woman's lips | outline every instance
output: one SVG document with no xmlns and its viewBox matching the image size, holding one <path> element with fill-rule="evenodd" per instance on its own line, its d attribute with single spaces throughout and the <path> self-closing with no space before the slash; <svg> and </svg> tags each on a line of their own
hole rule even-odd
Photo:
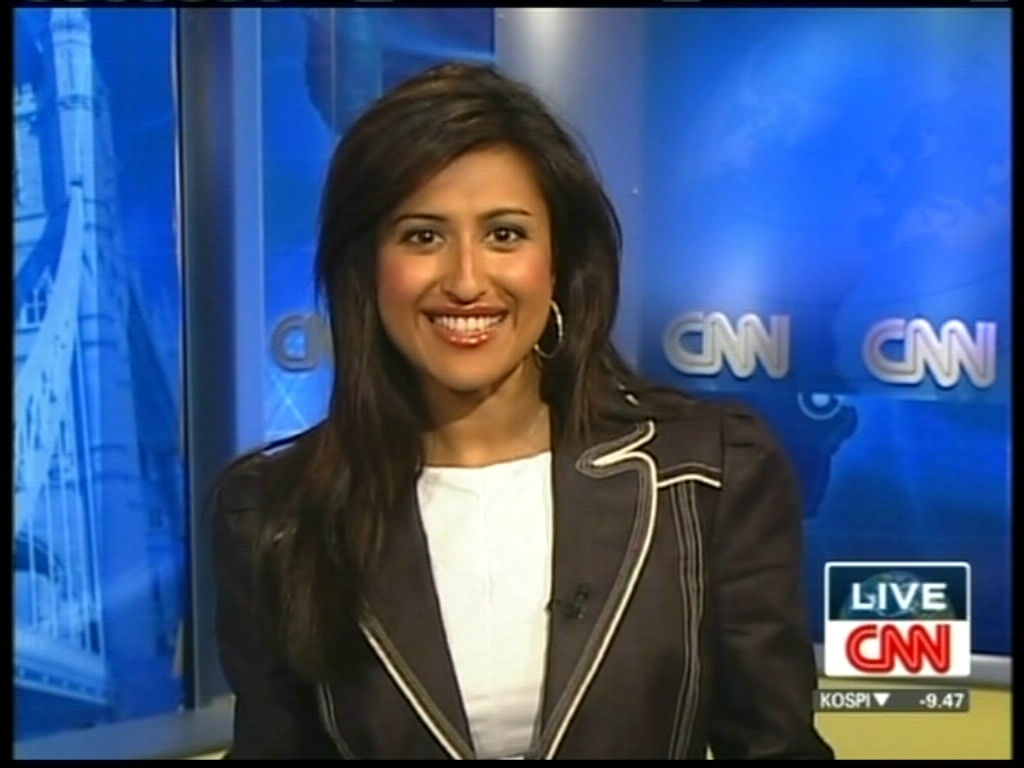
<svg viewBox="0 0 1024 768">
<path fill-rule="evenodd" d="M 470 316 L 438 315 L 428 316 L 432 327 L 440 339 L 451 345 L 461 348 L 472 348 L 479 347 L 493 337 L 496 331 L 502 327 L 507 318 L 507 312 L 499 315 L 490 315 Z"/>
</svg>

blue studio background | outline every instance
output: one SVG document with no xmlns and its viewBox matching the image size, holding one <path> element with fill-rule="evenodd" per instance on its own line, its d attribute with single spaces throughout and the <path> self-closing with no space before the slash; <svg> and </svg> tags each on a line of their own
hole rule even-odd
<svg viewBox="0 0 1024 768">
<path fill-rule="evenodd" d="M 1010 14 L 985 10 L 700 10 L 651 14 L 659 23 L 647 26 L 644 129 L 644 291 L 640 363 L 645 372 L 697 392 L 746 400 L 769 419 L 795 459 L 807 502 L 808 581 L 816 627 L 822 628 L 822 571 L 826 560 L 963 560 L 972 564 L 974 652 L 1009 654 L 1010 557 Z M 862 350 L 870 328 L 887 319 L 926 320 L 940 345 L 911 336 L 881 345 L 889 360 L 920 360 L 913 383 L 883 381 L 868 367 Z M 676 324 L 687 313 L 721 313 L 730 323 Z M 967 345 L 941 327 L 959 321 L 970 334 Z M 772 332 L 771 316 L 781 317 L 769 342 L 758 345 L 758 331 Z M 994 340 L 977 330 L 978 323 L 995 324 Z M 965 358 L 985 373 L 972 382 Z M 790 337 L 775 354 L 787 322 Z M 727 357 L 735 330 L 735 362 Z"/>
<path fill-rule="evenodd" d="M 171 9 L 18 9 L 15 13 L 14 121 L 15 519 L 13 534 L 15 737 L 19 739 L 175 711 L 183 702 L 181 644 L 187 563 L 180 392 L 181 293 L 175 234 L 175 118 Z"/>
</svg>

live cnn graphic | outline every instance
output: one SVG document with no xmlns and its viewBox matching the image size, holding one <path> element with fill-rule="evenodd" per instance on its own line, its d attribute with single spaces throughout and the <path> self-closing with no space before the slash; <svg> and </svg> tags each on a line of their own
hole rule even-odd
<svg viewBox="0 0 1024 768">
<path fill-rule="evenodd" d="M 903 678 L 957 678 L 970 676 L 971 645 L 970 620 L 970 566 L 966 563 L 901 562 L 889 563 L 833 562 L 825 565 L 825 614 L 824 649 L 825 675 L 830 677 Z"/>
</svg>

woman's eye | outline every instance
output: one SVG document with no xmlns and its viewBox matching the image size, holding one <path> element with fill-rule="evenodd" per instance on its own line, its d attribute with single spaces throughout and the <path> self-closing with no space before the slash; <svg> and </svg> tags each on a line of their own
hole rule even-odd
<svg viewBox="0 0 1024 768">
<path fill-rule="evenodd" d="M 439 233 L 434 230 L 426 229 L 420 229 L 418 230 L 412 230 L 408 232 L 403 236 L 402 241 L 408 243 L 419 246 L 430 246 L 436 244 L 440 239 Z"/>
<path fill-rule="evenodd" d="M 524 233 L 519 229 L 510 227 L 496 227 L 491 234 L 493 240 L 499 244 L 506 245 L 514 244 L 524 237 Z"/>
</svg>

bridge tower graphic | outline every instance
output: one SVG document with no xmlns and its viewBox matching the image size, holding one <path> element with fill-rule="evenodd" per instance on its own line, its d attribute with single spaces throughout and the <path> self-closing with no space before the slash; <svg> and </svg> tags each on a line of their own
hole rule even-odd
<svg viewBox="0 0 1024 768">
<path fill-rule="evenodd" d="M 182 611 L 185 535 L 176 385 L 156 348 L 150 311 L 125 257 L 118 221 L 116 167 L 107 93 L 93 58 L 89 11 L 80 9 L 51 9 L 45 28 L 32 31 L 37 65 L 30 80 L 14 78 L 15 347 L 14 676 L 19 737 L 173 710 L 180 686 L 175 678 L 175 652 Z"/>
</svg>

